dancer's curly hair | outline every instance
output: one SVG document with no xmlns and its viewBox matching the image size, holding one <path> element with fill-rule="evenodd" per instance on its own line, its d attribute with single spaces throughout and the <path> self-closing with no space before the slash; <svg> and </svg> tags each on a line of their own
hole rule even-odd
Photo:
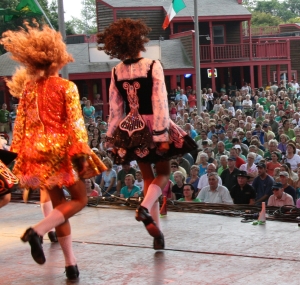
<svg viewBox="0 0 300 285">
<path fill-rule="evenodd" d="M 68 63 L 74 61 L 72 56 L 66 51 L 66 46 L 62 39 L 61 34 L 45 25 L 40 29 L 37 22 L 33 21 L 34 27 L 31 27 L 28 22 L 24 22 L 25 29 L 22 28 L 17 31 L 8 31 L 3 33 L 0 42 L 8 52 L 11 52 L 12 56 L 10 57 L 25 66 L 27 74 L 34 77 L 40 77 L 42 76 L 47 77 L 54 74 L 59 69 Z"/>
<path fill-rule="evenodd" d="M 144 45 L 150 40 L 146 37 L 151 30 L 142 20 L 135 20 L 127 18 L 125 19 L 120 19 L 113 23 L 102 32 L 98 33 L 97 38 L 98 38 L 97 42 L 101 45 L 97 49 L 102 50 L 112 58 L 117 58 L 121 60 L 125 60 L 126 58 L 133 59 L 137 57 L 140 51 L 145 51 Z"/>
</svg>

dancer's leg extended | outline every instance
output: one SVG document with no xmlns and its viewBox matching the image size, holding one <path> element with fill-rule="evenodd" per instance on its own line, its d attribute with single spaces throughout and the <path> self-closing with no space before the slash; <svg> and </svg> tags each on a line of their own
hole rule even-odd
<svg viewBox="0 0 300 285">
<path fill-rule="evenodd" d="M 11 194 L 7 194 L 0 197 L 0 208 L 4 206 L 10 202 L 11 198 Z"/>
</svg>

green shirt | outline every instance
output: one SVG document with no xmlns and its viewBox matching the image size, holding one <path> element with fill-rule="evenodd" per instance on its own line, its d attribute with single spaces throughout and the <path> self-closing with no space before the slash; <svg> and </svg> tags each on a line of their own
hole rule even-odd
<svg viewBox="0 0 300 285">
<path fill-rule="evenodd" d="M 285 134 L 290 138 L 288 139 L 293 139 L 295 136 L 294 130 L 290 129 L 287 130 L 289 131 L 284 131 L 284 135 Z"/>
<path fill-rule="evenodd" d="M 217 172 L 219 176 L 221 175 L 224 170 L 228 168 L 228 167 L 224 169 L 222 165 L 221 167 L 219 167 Z"/>
<path fill-rule="evenodd" d="M 9 118 L 10 112 L 7 110 L 5 110 L 1 109 L 0 112 L 0 123 L 7 123 Z"/>
<path fill-rule="evenodd" d="M 201 200 L 197 198 L 193 199 L 193 202 L 201 202 Z M 181 198 L 179 199 L 177 200 L 179 201 L 185 201 L 185 198 Z"/>
</svg>

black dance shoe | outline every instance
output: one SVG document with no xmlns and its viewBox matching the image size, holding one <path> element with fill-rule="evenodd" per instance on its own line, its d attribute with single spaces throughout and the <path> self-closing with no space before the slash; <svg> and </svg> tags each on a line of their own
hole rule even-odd
<svg viewBox="0 0 300 285">
<path fill-rule="evenodd" d="M 55 231 L 51 231 L 49 232 L 48 233 L 48 237 L 51 242 L 51 243 L 55 243 L 58 242 L 57 236 Z"/>
<path fill-rule="evenodd" d="M 40 236 L 31 228 L 28 228 L 20 239 L 24 242 L 29 242 L 29 243 L 31 247 L 31 254 L 36 263 L 40 264 L 44 264 L 46 261 L 42 246 L 42 240 Z"/>
<path fill-rule="evenodd" d="M 137 221 L 142 221 L 144 224 L 148 232 L 152 237 L 157 238 L 161 238 L 162 234 L 160 230 L 146 208 L 140 205 L 136 210 L 136 215 L 135 217 Z"/>
<path fill-rule="evenodd" d="M 165 248 L 165 246 L 164 237 L 162 233 L 161 232 L 161 236 L 157 238 L 154 238 L 153 243 L 153 249 L 156 250 L 161 250 Z"/>
<path fill-rule="evenodd" d="M 65 267 L 66 277 L 67 275 L 68 280 L 74 280 L 78 279 L 79 275 L 79 271 L 77 265 L 73 265 Z"/>
</svg>

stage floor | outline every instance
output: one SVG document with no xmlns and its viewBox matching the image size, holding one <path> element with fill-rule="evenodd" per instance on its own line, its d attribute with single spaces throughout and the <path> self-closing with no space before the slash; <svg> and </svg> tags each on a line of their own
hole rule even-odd
<svg viewBox="0 0 300 285">
<path fill-rule="evenodd" d="M 300 231 L 297 224 L 267 221 L 266 225 L 255 225 L 242 223 L 240 218 L 200 214 L 168 212 L 168 216 L 161 219 L 167 249 L 163 251 L 153 251 L 152 246 L 152 239 L 145 230 L 143 224 L 134 220 L 134 211 L 105 208 L 93 208 L 87 207 L 71 219 L 74 250 L 77 259 L 81 277 L 75 282 L 67 282 L 64 272 L 64 262 L 62 253 L 58 244 L 50 244 L 47 235 L 44 239 L 44 249 L 47 260 L 42 266 L 35 263 L 31 258 L 29 245 L 21 242 L 19 238 L 26 228 L 38 222 L 42 217 L 40 206 L 33 204 L 27 204 L 12 203 L 0 210 L 1 218 L 0 223 L 0 284 L 41 284 L 45 285 L 68 284 L 136 284 L 140 285 L 149 284 L 157 285 L 164 284 L 209 284 L 218 285 L 251 284 L 255 285 L 280 284 L 300 285 L 300 278 L 298 270 L 300 263 L 300 250 L 299 243 Z"/>
</svg>

